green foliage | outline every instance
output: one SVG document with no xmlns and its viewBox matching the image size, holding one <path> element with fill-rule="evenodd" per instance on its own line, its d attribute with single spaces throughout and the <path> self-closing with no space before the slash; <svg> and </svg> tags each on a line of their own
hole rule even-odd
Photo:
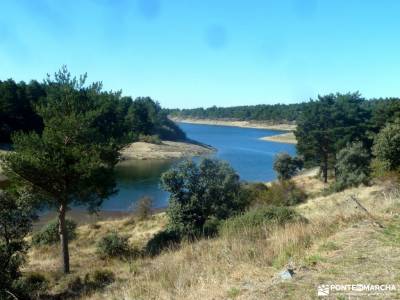
<svg viewBox="0 0 400 300">
<path fill-rule="evenodd" d="M 314 165 L 319 165 L 323 174 L 324 181 L 327 182 L 329 168 L 334 168 L 336 157 L 336 153 L 348 144 L 356 140 L 363 141 L 368 140 L 367 131 L 370 118 L 370 111 L 364 108 L 364 99 L 357 93 L 349 94 L 332 94 L 324 96 L 319 96 L 318 100 L 309 102 L 303 111 L 297 123 L 296 138 L 298 142 L 297 147 L 298 153 L 304 157 L 307 166 Z"/>
<path fill-rule="evenodd" d="M 279 153 L 275 158 L 273 168 L 277 174 L 279 180 L 287 180 L 291 178 L 295 175 L 296 175 L 298 171 L 302 169 L 303 165 L 303 160 L 298 157 L 293 157 L 293 158 L 287 153 Z"/>
<path fill-rule="evenodd" d="M 217 107 L 186 109 L 165 109 L 165 112 L 173 117 L 185 119 L 185 118 L 204 119 L 247 120 L 264 121 L 274 123 L 293 123 L 299 120 L 304 111 L 309 109 L 309 103 L 305 102 L 304 103 L 288 104 L 260 105 L 228 107 Z M 377 132 L 384 127 L 387 122 L 391 122 L 400 116 L 400 98 L 380 98 L 361 102 L 361 109 L 367 113 L 372 113 L 368 121 L 371 131 Z M 341 106 L 346 114 L 351 107 L 344 101 Z M 342 95 L 356 95 L 354 93 Z M 358 112 L 354 110 L 352 112 Z"/>
<path fill-rule="evenodd" d="M 231 167 L 227 163 L 211 159 L 203 159 L 198 165 L 192 161 L 185 161 L 163 174 L 161 180 L 163 188 L 170 193 L 169 206 L 167 213 L 169 217 L 169 227 L 174 231 L 178 232 L 184 236 L 191 237 L 202 234 L 204 225 L 207 219 L 214 217 L 218 219 L 225 219 L 237 212 L 242 210 L 246 206 L 246 202 L 241 195 L 241 191 L 239 177 Z"/>
<path fill-rule="evenodd" d="M 107 116 L 107 122 L 99 120 L 98 126 L 102 126 L 104 130 L 108 127 L 115 127 L 111 130 L 114 137 L 118 132 L 114 129 L 119 128 L 124 128 L 124 131 L 130 131 L 129 135 L 131 139 L 140 135 L 157 135 L 163 139 L 172 140 L 176 140 L 185 139 L 185 133 L 173 122 L 167 118 L 166 112 L 161 109 L 158 103 L 154 102 L 151 98 L 144 98 L 140 97 L 133 101 L 131 97 L 121 97 L 120 93 L 100 92 L 101 84 L 95 83 L 97 90 L 92 90 L 92 96 L 96 96 L 98 101 L 102 101 L 104 105 L 101 109 Z M 49 89 L 48 82 L 39 83 L 33 79 L 28 85 L 22 81 L 17 83 L 10 79 L 6 81 L 0 81 L 0 143 L 7 143 L 11 142 L 11 137 L 13 133 L 20 131 L 27 132 L 34 131 L 38 133 L 42 132 L 44 126 L 42 116 L 37 112 L 37 107 L 48 95 Z M 114 97 L 116 101 L 104 101 L 104 98 Z M 54 85 L 56 89 L 60 85 Z M 80 84 L 78 80 L 75 83 Z"/>
<path fill-rule="evenodd" d="M 381 166 L 384 171 L 398 171 L 400 168 L 400 119 L 398 119 L 392 123 L 388 123 L 376 136 L 374 140 L 373 153 L 378 161 L 381 163 Z"/>
<path fill-rule="evenodd" d="M 370 107 L 372 115 L 371 120 L 371 129 L 374 133 L 378 133 L 381 129 L 385 127 L 387 123 L 392 123 L 398 118 L 400 118 L 400 99 L 396 98 L 388 98 L 384 99 L 374 99 L 367 102 Z"/>
<path fill-rule="evenodd" d="M 154 256 L 160 254 L 163 250 L 170 249 L 175 247 L 181 242 L 182 238 L 180 233 L 170 229 L 169 229 L 162 231 L 155 234 L 147 243 L 145 249 L 146 254 L 152 256 Z"/>
<path fill-rule="evenodd" d="M 147 136 L 158 135 L 160 139 L 173 140 L 178 140 L 186 138 L 185 134 L 175 123 L 168 119 L 167 114 L 161 108 L 159 104 L 148 97 L 138 97 L 130 105 L 126 118 L 131 130 L 140 135 Z"/>
<path fill-rule="evenodd" d="M 76 296 L 76 294 L 88 294 L 97 290 L 105 288 L 108 285 L 115 281 L 115 275 L 112 271 L 104 269 L 96 270 L 92 272 L 86 273 L 83 279 L 79 276 L 77 276 L 70 281 L 68 285 L 68 289 Z"/>
<path fill-rule="evenodd" d="M 98 288 L 102 288 L 108 285 L 114 281 L 115 280 L 115 276 L 113 272 L 109 270 L 95 270 L 94 272 L 86 275 L 85 278 L 85 282 L 90 285 L 97 289 Z"/>
<path fill-rule="evenodd" d="M 78 78 L 72 76 L 64 65 L 53 77 L 48 76 L 42 85 L 32 82 L 27 88 L 22 82 L 20 89 L 12 80 L 0 85 L 0 141 L 11 139 L 15 151 L 1 158 L 2 168 L 13 185 L 27 188 L 48 207 L 58 209 L 61 230 L 61 243 L 64 259 L 64 272 L 69 272 L 68 240 L 66 236 L 64 222 L 66 212 L 71 205 L 85 206 L 91 211 L 98 209 L 104 199 L 116 192 L 116 187 L 113 169 L 119 158 L 119 150 L 139 135 L 156 135 L 164 139 L 184 139 L 186 134 L 170 120 L 158 104 L 149 98 L 139 98 L 134 101 L 128 97 L 122 97 L 120 92 L 107 92 L 102 90 L 102 84 L 98 82 L 86 85 L 86 73 Z M 152 137 L 152 142 L 160 142 L 156 137 Z M 37 126 L 31 125 L 34 120 Z"/>
<path fill-rule="evenodd" d="M 138 201 L 135 205 L 135 213 L 139 219 L 139 220 L 143 220 L 147 219 L 151 216 L 152 212 L 153 201 L 151 197 L 145 196 L 138 200 Z"/>
<path fill-rule="evenodd" d="M 338 152 L 336 160 L 336 181 L 333 185 L 334 191 L 339 191 L 349 187 L 353 187 L 362 184 L 367 184 L 369 180 L 370 168 L 370 156 L 363 146 L 361 142 L 357 142 L 348 145 L 344 148 Z"/>
<path fill-rule="evenodd" d="M 16 282 L 20 276 L 20 267 L 24 262 L 27 249 L 27 245 L 24 239 L 31 229 L 33 221 L 36 217 L 33 209 L 30 205 L 31 201 L 29 193 L 25 192 L 0 191 L 0 276 L 0 298 L 5 297 L 5 290 L 18 294 L 19 292 L 15 287 Z"/>
<path fill-rule="evenodd" d="M 59 230 L 59 223 L 57 219 L 50 222 L 39 231 L 32 235 L 32 244 L 35 246 L 39 246 L 56 244 L 60 241 Z M 76 230 L 77 224 L 72 220 L 66 218 L 66 229 L 68 240 L 74 240 L 77 236 Z"/>
<path fill-rule="evenodd" d="M 19 84 L 10 79 L 6 81 L 0 81 L 0 143 L 9 143 L 13 132 L 16 131 L 25 131 L 23 132 L 34 131 L 39 132 L 43 129 L 43 124 L 41 119 L 34 111 L 33 107 L 40 99 L 46 95 L 44 87 L 36 81 L 32 81 L 28 84 L 22 81 Z"/>
<path fill-rule="evenodd" d="M 248 203 L 253 206 L 257 205 L 261 205 L 266 203 L 268 188 L 266 184 L 264 183 L 254 182 L 256 183 L 248 182 L 244 182 L 246 183 L 242 183 L 241 187 L 242 191 L 242 195 L 247 199 L 248 199 Z"/>
<path fill-rule="evenodd" d="M 286 223 L 291 222 L 299 221 L 306 222 L 307 220 L 292 209 L 285 207 L 266 206 L 261 208 L 250 210 L 246 212 L 223 221 L 220 227 L 220 234 L 226 236 L 232 235 L 255 227 L 274 225 L 281 225 Z"/>
<path fill-rule="evenodd" d="M 305 103 L 301 103 L 299 104 L 285 104 L 263 105 L 247 106 L 225 107 L 217 107 L 215 106 L 204 109 L 205 108 L 183 109 L 176 109 L 166 110 L 171 116 L 181 118 L 219 119 L 249 120 L 277 122 L 290 122 L 295 121 L 305 105 Z"/>
<path fill-rule="evenodd" d="M 301 203 L 305 201 L 307 197 L 306 193 L 300 188 L 296 186 L 296 184 L 292 181 L 288 180 L 286 181 L 274 182 L 268 187 L 264 184 L 257 183 L 249 184 L 244 185 L 243 188 L 251 205 L 254 206 L 266 205 L 281 206 L 290 206 L 295 205 Z"/>
<path fill-rule="evenodd" d="M 119 235 L 116 231 L 108 234 L 102 238 L 100 240 L 97 244 L 97 252 L 100 257 L 105 259 L 108 258 L 123 258 L 128 256 L 131 252 L 131 248 L 128 242 L 128 237 Z"/>
<path fill-rule="evenodd" d="M 301 203 L 305 201 L 307 197 L 306 193 L 300 188 L 296 186 L 296 184 L 292 181 L 288 180 L 288 181 L 277 182 L 273 182 L 269 188 L 266 194 L 266 203 L 271 205 L 280 206 L 290 206 L 295 205 Z"/>
<path fill-rule="evenodd" d="M 139 135 L 138 141 L 142 142 L 155 144 L 159 145 L 163 143 L 158 135 L 141 135 L 143 134 Z"/>
<path fill-rule="evenodd" d="M 215 217 L 209 217 L 205 222 L 203 226 L 203 235 L 208 237 L 212 237 L 217 235 L 219 230 L 219 227 L 221 223 L 221 220 L 220 220 Z"/>
<path fill-rule="evenodd" d="M 14 289 L 18 294 L 21 298 L 26 299 L 39 298 L 40 293 L 45 292 L 48 287 L 49 282 L 43 274 L 39 273 L 31 273 L 19 278 L 14 284 Z"/>
<path fill-rule="evenodd" d="M 115 192 L 114 166 L 118 161 L 120 149 L 124 146 L 126 130 L 123 123 L 119 118 L 117 104 L 120 98 L 120 93 L 102 92 L 100 83 L 85 84 L 86 74 L 78 78 L 72 76 L 65 67 L 54 75 L 54 80 L 49 76 L 45 83 L 46 97 L 42 98 L 35 107 L 38 114 L 43 120 L 44 128 L 42 133 L 18 133 L 13 135 L 12 140 L 15 151 L 2 157 L 3 168 L 6 172 L 8 177 L 15 185 L 29 188 L 37 199 L 41 199 L 47 206 L 58 210 L 62 239 L 60 236 L 64 257 L 64 272 L 69 272 L 68 241 L 64 224 L 65 216 L 68 206 L 74 204 L 85 206 L 92 211 L 99 207 L 103 200 Z"/>
</svg>

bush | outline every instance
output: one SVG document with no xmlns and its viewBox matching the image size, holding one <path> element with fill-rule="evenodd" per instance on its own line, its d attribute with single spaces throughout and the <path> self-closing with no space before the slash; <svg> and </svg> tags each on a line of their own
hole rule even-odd
<svg viewBox="0 0 400 300">
<path fill-rule="evenodd" d="M 24 263 L 26 254 L 28 246 L 24 239 L 31 229 L 32 222 L 35 218 L 32 207 L 28 204 L 31 203 L 29 193 L 20 193 L 18 194 L 0 190 L 0 299 L 9 297 L 5 293 L 6 290 L 18 294 L 14 287 L 21 275 L 20 270 L 21 265 Z"/>
<path fill-rule="evenodd" d="M 207 219 L 203 227 L 203 235 L 207 237 L 212 237 L 217 235 L 219 230 L 219 228 L 221 221 L 214 217 L 209 217 L 211 218 Z"/>
<path fill-rule="evenodd" d="M 28 298 L 26 299 L 34 298 L 33 295 L 37 297 L 39 293 L 43 293 L 48 287 L 48 281 L 45 276 L 39 273 L 32 273 L 25 276 L 21 277 L 15 282 L 14 287 L 18 294 L 22 296 Z"/>
<path fill-rule="evenodd" d="M 80 294 L 93 292 L 95 290 L 101 289 L 105 287 L 115 281 L 115 276 L 113 272 L 108 270 L 95 270 L 94 272 L 85 274 L 83 281 L 80 276 L 74 277 L 68 284 L 68 289 L 75 294 Z"/>
<path fill-rule="evenodd" d="M 243 192 L 247 197 L 251 206 L 262 206 L 266 205 L 281 206 L 290 206 L 295 205 L 301 203 L 305 201 L 307 197 L 306 193 L 300 188 L 296 186 L 295 182 L 288 180 L 290 181 L 284 181 L 274 182 L 269 186 L 262 183 L 247 183 L 242 185 Z"/>
<path fill-rule="evenodd" d="M 91 286 L 95 289 L 102 288 L 110 284 L 115 280 L 115 276 L 113 272 L 109 270 L 96 270 L 92 273 L 90 273 L 85 276 L 85 281 L 86 285 L 90 285 Z"/>
<path fill-rule="evenodd" d="M 135 205 L 135 213 L 139 219 L 140 220 L 144 220 L 151 216 L 152 212 L 152 208 L 153 202 L 152 198 L 145 196 L 138 200 L 138 201 Z"/>
<path fill-rule="evenodd" d="M 397 119 L 394 123 L 390 123 L 380 131 L 374 139 L 373 152 L 377 160 L 381 161 L 383 170 L 388 171 L 398 171 L 400 167 L 400 119 Z"/>
<path fill-rule="evenodd" d="M 221 234 L 228 235 L 233 232 L 239 232 L 253 227 L 257 227 L 265 225 L 271 225 L 276 224 L 281 225 L 290 222 L 300 221 L 304 222 L 308 221 L 291 208 L 277 206 L 267 206 L 260 209 L 255 209 L 251 210 L 239 215 L 228 219 L 222 222 L 220 229 Z"/>
<path fill-rule="evenodd" d="M 303 160 L 297 157 L 292 157 L 287 153 L 279 153 L 275 158 L 273 168 L 276 172 L 279 180 L 287 180 L 291 178 L 298 173 L 298 171 L 302 169 L 303 167 Z"/>
<path fill-rule="evenodd" d="M 155 144 L 159 145 L 163 143 L 158 135 L 141 135 L 143 134 L 139 135 L 139 141 L 142 142 Z"/>
<path fill-rule="evenodd" d="M 278 206 L 290 206 L 295 205 L 301 203 L 305 201 L 307 197 L 306 193 L 300 188 L 296 186 L 296 184 L 292 181 L 283 181 L 281 182 L 276 182 L 272 183 L 268 190 L 266 194 L 266 204 Z"/>
<path fill-rule="evenodd" d="M 97 244 L 97 252 L 101 258 L 112 258 L 117 257 L 122 258 L 127 256 L 131 254 L 131 249 L 128 242 L 128 237 L 122 236 L 115 232 L 112 232 L 100 239 L 100 240 Z"/>
<path fill-rule="evenodd" d="M 243 196 L 247 197 L 249 204 L 253 206 L 261 204 L 261 205 L 265 204 L 267 196 L 268 188 L 266 184 L 262 183 L 243 183 L 241 186 Z"/>
<path fill-rule="evenodd" d="M 163 250 L 176 247 L 176 245 L 180 243 L 181 241 L 181 237 L 179 233 L 175 231 L 168 229 L 155 234 L 155 235 L 149 240 L 145 248 L 145 251 L 147 255 L 154 256 L 160 254 Z"/>
<path fill-rule="evenodd" d="M 58 220 L 53 220 L 32 236 L 32 244 L 36 246 L 50 245 L 58 243 L 60 241 L 58 225 Z M 73 220 L 65 219 L 67 232 L 68 240 L 74 240 L 77 236 L 76 230 L 77 224 Z"/>
<path fill-rule="evenodd" d="M 169 229 L 179 234 L 183 237 L 192 238 L 203 234 L 206 221 L 211 218 L 215 218 L 219 220 L 225 219 L 245 208 L 247 200 L 241 193 L 241 188 L 239 177 L 231 167 L 227 163 L 212 159 L 203 159 L 198 165 L 192 161 L 187 161 L 183 162 L 176 167 L 163 174 L 161 180 L 163 188 L 170 193 L 169 204 L 167 212 L 169 219 Z"/>
<path fill-rule="evenodd" d="M 344 148 L 338 152 L 336 160 L 336 181 L 333 185 L 333 189 L 336 191 L 339 191 L 349 187 L 357 186 L 361 184 L 367 184 L 369 180 L 370 168 L 369 169 L 370 156 L 363 146 L 361 142 L 357 142 L 348 145 Z"/>
</svg>

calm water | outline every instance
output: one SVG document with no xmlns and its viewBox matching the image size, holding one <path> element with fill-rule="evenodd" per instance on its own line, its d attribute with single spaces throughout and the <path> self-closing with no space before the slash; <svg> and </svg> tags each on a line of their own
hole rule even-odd
<svg viewBox="0 0 400 300">
<path fill-rule="evenodd" d="M 275 175 L 272 168 L 274 156 L 278 153 L 284 151 L 290 154 L 295 154 L 295 146 L 290 144 L 276 143 L 259 140 L 260 137 L 273 135 L 277 134 L 277 131 L 223 126 L 188 124 L 181 123 L 180 126 L 186 133 L 188 137 L 198 141 L 215 147 L 218 151 L 215 155 L 217 158 L 228 161 L 244 181 L 269 181 L 275 179 Z M 167 203 L 168 194 L 160 189 L 159 184 L 160 175 L 169 168 L 178 162 L 176 161 L 129 161 L 121 163 L 117 168 L 117 179 L 119 192 L 103 203 L 102 210 L 128 210 L 136 200 L 143 196 L 149 195 L 153 198 L 155 207 L 165 207 Z"/>
</svg>

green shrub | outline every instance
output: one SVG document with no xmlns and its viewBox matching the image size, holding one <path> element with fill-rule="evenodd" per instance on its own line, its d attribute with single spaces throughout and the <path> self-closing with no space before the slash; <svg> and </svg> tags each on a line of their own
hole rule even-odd
<svg viewBox="0 0 400 300">
<path fill-rule="evenodd" d="M 361 142 L 357 142 L 348 145 L 344 148 L 338 152 L 336 160 L 336 181 L 332 187 L 334 191 L 340 191 L 344 189 L 349 187 L 353 187 L 357 186 L 361 184 L 367 184 L 369 180 L 370 168 L 369 169 L 370 161 L 370 156 L 363 146 Z"/>
<path fill-rule="evenodd" d="M 84 291 L 85 290 L 85 286 L 84 282 L 81 278 L 80 276 L 75 276 L 68 280 L 67 289 L 75 294 L 78 294 Z"/>
<path fill-rule="evenodd" d="M 145 251 L 147 255 L 154 256 L 160 254 L 163 250 L 173 248 L 178 244 L 181 242 L 181 238 L 180 234 L 175 231 L 168 229 L 155 234 L 147 243 L 145 249 Z"/>
<path fill-rule="evenodd" d="M 209 217 L 211 218 L 207 219 L 203 227 L 203 235 L 207 237 L 212 237 L 217 235 L 218 233 L 219 227 L 221 223 L 221 221 L 214 217 Z"/>
<path fill-rule="evenodd" d="M 239 177 L 228 163 L 212 159 L 204 159 L 198 164 L 192 161 L 186 161 L 179 164 L 174 168 L 163 174 L 161 180 L 163 188 L 170 193 L 169 204 L 167 212 L 169 219 L 169 228 L 183 237 L 192 238 L 203 234 L 205 222 L 211 218 L 215 218 L 219 220 L 225 219 L 244 209 L 247 204 L 247 199 L 242 195 Z"/>
<path fill-rule="evenodd" d="M 28 247 L 25 238 L 31 229 L 33 220 L 35 219 L 34 211 L 30 205 L 31 198 L 29 193 L 13 191 L 13 192 L 0 190 L 0 299 L 10 296 L 5 294 L 5 290 L 15 292 L 13 286 L 21 275 L 20 268 L 25 261 L 26 253 Z"/>
<path fill-rule="evenodd" d="M 39 273 L 32 273 L 30 274 L 29 274 L 19 278 L 14 284 L 14 288 L 18 293 L 20 295 L 27 298 L 36 298 L 33 296 L 38 296 L 39 294 L 44 292 L 48 287 L 48 281 L 45 276 Z"/>
<path fill-rule="evenodd" d="M 277 206 L 267 206 L 262 208 L 257 209 L 253 209 L 237 216 L 228 219 L 222 222 L 220 229 L 221 234 L 228 234 L 231 232 L 235 232 L 245 230 L 249 228 L 262 226 L 263 225 L 271 225 L 276 224 L 280 225 L 291 222 L 300 221 L 306 222 L 307 220 L 292 209 L 287 207 Z"/>
<path fill-rule="evenodd" d="M 72 291 L 75 295 L 78 294 L 89 293 L 103 288 L 115 281 L 115 276 L 113 272 L 109 270 L 96 270 L 85 274 L 84 279 L 79 276 L 74 277 L 68 284 L 68 290 Z"/>
<path fill-rule="evenodd" d="M 153 199 L 147 196 L 143 196 L 145 197 L 140 198 L 136 204 L 135 203 L 135 207 L 134 211 L 137 216 L 139 220 L 144 220 L 149 218 L 149 215 L 150 217 L 152 213 Z"/>
<path fill-rule="evenodd" d="M 250 183 L 246 182 L 241 184 L 242 195 L 248 199 L 249 204 L 253 206 L 258 205 L 262 205 L 266 203 L 268 188 L 266 184 L 262 183 Z"/>
<path fill-rule="evenodd" d="M 303 160 L 298 157 L 292 157 L 287 153 L 282 152 L 284 153 L 279 153 L 275 158 L 273 166 L 273 168 L 277 174 L 278 179 L 281 180 L 288 180 L 298 173 L 298 171 L 302 169 L 303 167 Z"/>
<path fill-rule="evenodd" d="M 85 276 L 85 284 L 90 286 L 95 289 L 102 288 L 110 284 L 115 280 L 115 276 L 113 272 L 109 270 L 96 270 L 92 273 L 90 273 Z"/>
<path fill-rule="evenodd" d="M 292 181 L 283 181 L 277 182 L 272 183 L 267 192 L 265 196 L 265 203 L 269 205 L 282 206 L 290 206 L 295 205 L 301 203 L 305 201 L 307 197 L 306 193 L 300 188 L 296 186 L 296 184 Z"/>
<path fill-rule="evenodd" d="M 140 134 L 139 137 L 139 141 L 142 142 L 150 143 L 159 145 L 163 143 L 158 135 L 144 135 Z"/>
<path fill-rule="evenodd" d="M 397 119 L 394 123 L 390 123 L 385 126 L 376 136 L 374 140 L 373 153 L 377 159 L 382 163 L 382 166 L 385 171 L 398 171 L 400 167 L 400 119 Z"/>
<path fill-rule="evenodd" d="M 97 244 L 97 252 L 101 258 L 112 258 L 116 257 L 121 258 L 125 257 L 131 254 L 131 249 L 128 242 L 128 237 L 122 236 L 115 232 L 113 232 L 108 234 L 102 238 L 100 240 Z"/>
<path fill-rule="evenodd" d="M 46 225 L 39 231 L 33 234 L 32 239 L 32 245 L 37 246 L 50 245 L 58 243 L 60 240 L 58 228 L 58 220 L 53 220 Z M 74 240 L 77 236 L 76 230 L 77 224 L 72 220 L 66 219 L 66 225 L 68 240 Z"/>
</svg>

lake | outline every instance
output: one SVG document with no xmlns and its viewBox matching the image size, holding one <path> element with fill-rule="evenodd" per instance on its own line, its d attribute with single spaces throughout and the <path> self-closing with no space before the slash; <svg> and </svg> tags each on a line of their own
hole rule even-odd
<svg viewBox="0 0 400 300">
<path fill-rule="evenodd" d="M 275 135 L 282 132 L 262 129 L 241 128 L 237 127 L 193 124 L 179 123 L 180 127 L 186 132 L 188 138 L 213 146 L 217 151 L 214 156 L 230 163 L 240 176 L 242 180 L 251 181 L 270 181 L 276 178 L 272 167 L 275 154 L 281 152 L 286 152 L 292 155 L 296 154 L 295 145 L 271 142 L 259 140 L 260 137 Z M 167 207 L 168 194 L 160 189 L 159 182 L 161 174 L 179 161 L 153 161 L 145 160 L 143 161 L 125 161 L 117 166 L 116 171 L 118 192 L 103 203 L 102 210 L 111 211 L 127 211 L 141 196 L 149 196 L 153 198 L 155 208 Z"/>
</svg>

